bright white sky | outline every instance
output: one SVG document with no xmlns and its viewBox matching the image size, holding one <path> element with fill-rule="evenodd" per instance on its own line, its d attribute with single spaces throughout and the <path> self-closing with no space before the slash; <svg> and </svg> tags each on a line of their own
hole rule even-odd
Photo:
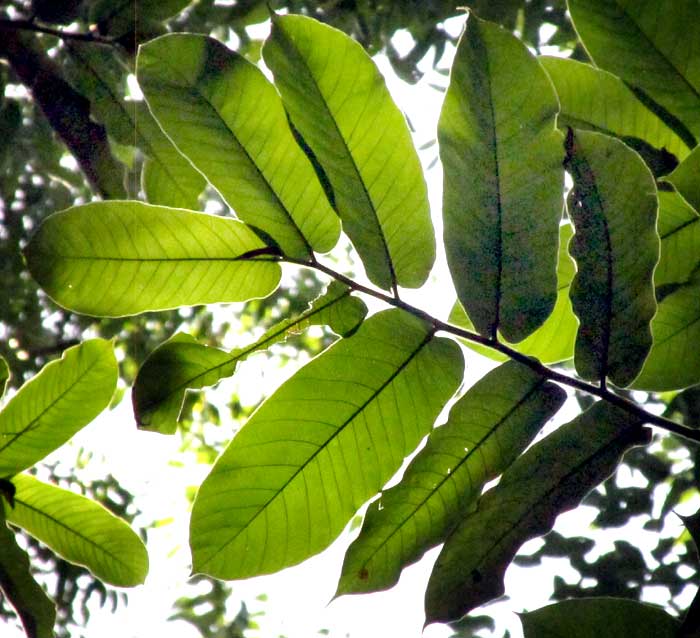
<svg viewBox="0 0 700 638">
<path fill-rule="evenodd" d="M 200 484 L 209 469 L 179 453 L 179 438 L 136 432 L 128 398 L 117 408 L 83 430 L 72 444 L 96 452 L 91 468 L 96 479 L 110 471 L 137 496 L 137 503 L 150 519 L 173 521 L 149 532 L 150 575 L 144 586 L 129 590 L 129 607 L 120 607 L 115 615 L 95 608 L 86 633 L 87 638 L 143 638 L 165 634 L 172 638 L 200 638 L 196 630 L 184 622 L 165 623 L 173 611 L 171 604 L 179 596 L 188 577 L 190 558 L 187 545 L 189 516 L 184 495 L 187 487 Z M 420 638 L 424 620 L 423 593 L 437 550 L 430 552 L 421 562 L 405 570 L 398 586 L 385 593 L 344 597 L 329 603 L 335 591 L 345 549 L 353 536 L 346 532 L 326 551 L 303 564 L 271 576 L 233 583 L 232 616 L 243 599 L 251 612 L 265 612 L 256 619 L 261 629 L 248 632 L 251 637 L 307 638 L 326 628 L 331 636 L 361 638 Z M 376 60 L 387 78 L 391 92 L 416 129 L 415 138 L 417 147 L 434 138 L 443 95 L 428 84 L 446 85 L 446 78 L 430 71 L 430 61 L 424 65 L 427 75 L 414 87 L 397 80 L 385 59 Z M 507 592 L 515 598 L 500 606 L 499 632 L 507 625 L 514 637 L 521 635 L 519 622 L 511 612 L 546 605 L 553 572 L 574 580 L 577 576 L 565 561 L 549 561 L 542 570 L 512 569 L 506 575 Z M 224 382 L 216 394 L 224 399 L 235 390 L 252 404 L 263 387 L 267 392 L 293 373 L 293 364 L 278 371 L 265 360 L 252 358 L 233 380 Z M 405 299 L 438 315 L 446 316 L 454 300 L 443 251 L 428 289 L 406 292 Z M 588 534 L 593 512 L 589 509 L 561 516 L 557 528 L 567 535 Z M 441 173 L 439 164 L 426 173 L 439 246 L 442 232 L 440 219 Z M 467 361 L 468 385 L 480 378 L 493 364 L 472 353 Z M 445 638 L 453 632 L 444 626 L 430 626 L 423 635 L 427 638 Z M 425 166 L 438 154 L 436 145 L 421 153 Z M 570 419 L 577 409 L 570 401 L 558 421 Z M 449 30 L 455 34 L 460 32 L 462 20 L 453 20 Z M 4 626 L 1 635 L 11 638 L 23 636 L 22 632 L 8 634 Z M 184 461 L 184 467 L 172 467 L 170 461 Z M 606 552 L 612 545 L 612 539 L 603 539 Z M 440 66 L 449 67 L 450 51 Z M 261 593 L 267 596 L 267 602 L 255 600 Z M 533 552 L 539 541 L 528 544 Z M 237 385 L 245 377 L 245 385 Z"/>
</svg>

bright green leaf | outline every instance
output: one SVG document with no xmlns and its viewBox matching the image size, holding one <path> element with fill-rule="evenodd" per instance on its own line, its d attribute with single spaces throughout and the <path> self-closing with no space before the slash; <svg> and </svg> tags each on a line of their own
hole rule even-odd
<svg viewBox="0 0 700 638">
<path fill-rule="evenodd" d="M 293 123 L 323 169 L 332 189 L 335 206 L 343 222 L 343 228 L 359 253 L 368 276 L 376 285 L 385 288 L 397 286 L 418 287 L 424 283 L 434 262 L 435 243 L 423 173 L 404 118 L 392 100 L 377 68 L 359 44 L 339 31 L 308 18 L 291 16 L 274 16 L 272 33 L 263 50 L 264 61 L 274 74 L 276 83 Z"/>
<path fill-rule="evenodd" d="M 599 68 L 571 59 L 556 57 L 540 56 L 539 60 L 552 80 L 560 101 L 561 109 L 557 124 L 562 128 L 569 127 L 595 131 L 621 138 L 633 138 L 644 140 L 656 149 L 665 149 L 681 160 L 690 152 L 683 140 L 657 116 L 640 102 L 629 87 L 619 78 Z"/>
<path fill-rule="evenodd" d="M 613 73 L 629 84 L 639 88 L 667 111 L 666 121 L 685 141 L 689 148 L 693 148 L 700 133 L 700 67 L 694 62 L 697 58 L 700 39 L 700 7 L 696 0 L 568 0 L 568 7 L 577 32 L 596 65 Z"/>
<path fill-rule="evenodd" d="M 61 305 L 81 313 L 103 316 L 119 316 L 196 304 L 241 301 L 270 294 L 278 285 L 281 274 L 280 266 L 269 258 L 270 249 L 244 224 L 236 220 L 188 211 L 150 205 L 135 201 L 104 201 L 74 207 L 46 219 L 24 251 L 31 274 L 48 294 Z"/>
<path fill-rule="evenodd" d="M 583 378 L 600 381 L 608 377 L 619 386 L 626 386 L 637 376 L 652 345 L 650 322 L 656 311 L 653 283 L 653 271 L 659 257 L 659 238 L 656 227 L 658 205 L 654 178 L 639 156 L 618 140 L 597 133 L 568 129 L 566 169 L 572 174 L 574 185 L 569 197 L 568 210 L 574 224 L 575 233 L 570 245 L 571 254 L 577 260 L 578 270 L 572 282 L 570 292 L 574 311 L 580 322 L 575 349 L 575 368 Z"/>
<path fill-rule="evenodd" d="M 458 47 L 439 123 L 438 136 L 444 171 L 444 237 L 448 261 L 458 297 L 478 331 L 485 336 L 494 337 L 499 330 L 508 341 L 518 342 L 531 334 L 551 314 L 556 298 L 556 265 L 559 222 L 561 218 L 563 179 L 561 135 L 554 126 L 559 103 L 547 75 L 522 42 L 498 26 L 478 19 L 471 15 Z"/>
<path fill-rule="evenodd" d="M 502 473 L 527 446 L 541 427 L 562 405 L 566 397 L 565 392 L 522 364 L 512 361 L 492 371 L 473 386 L 453 407 L 447 423 L 431 432 L 426 446 L 409 465 L 400 483 L 382 494 L 369 508 L 360 535 L 347 551 L 337 594 L 368 592 L 389 588 L 397 582 L 403 568 L 419 559 L 425 551 L 441 542 L 475 502 L 485 483 Z"/>
<path fill-rule="evenodd" d="M 6 526 L 2 499 L 0 499 L 0 592 L 12 606 L 21 620 L 27 638 L 54 638 L 54 626 L 56 614 L 55 606 L 45 591 L 36 581 L 31 574 L 29 567 L 29 558 L 26 552 L 17 545 L 15 533 Z"/>
<path fill-rule="evenodd" d="M 651 433 L 625 412 L 599 401 L 590 409 L 545 438 L 516 460 L 503 475 L 498 485 L 481 497 L 476 510 L 467 515 L 448 538 L 435 564 L 426 592 L 426 623 L 454 621 L 479 606 L 504 593 L 503 574 L 524 541 L 549 531 L 560 513 L 577 506 L 582 498 L 613 471 L 625 451 L 632 445 L 648 442 Z"/>
<path fill-rule="evenodd" d="M 148 554 L 142 541 L 129 525 L 96 502 L 81 495 L 40 481 L 31 475 L 20 474 L 11 479 L 17 488 L 14 508 L 6 507 L 7 520 L 30 534 L 48 546 L 67 561 L 85 566 L 98 578 L 108 584 L 123 587 L 130 587 L 143 583 L 148 572 Z"/>
<path fill-rule="evenodd" d="M 336 244 L 341 225 L 329 203 L 309 161 L 293 137 L 280 97 L 259 69 L 214 39 L 192 34 L 171 34 L 155 40 L 141 47 L 137 63 L 138 80 L 152 112 L 171 140 L 208 179 L 235 211 L 238 217 L 272 237 L 287 256 L 300 259 L 308 259 L 314 250 L 326 253 Z"/>
<path fill-rule="evenodd" d="M 653 345 L 640 374 L 631 385 L 636 389 L 659 391 L 681 389 L 700 382 L 700 358 L 688 353 L 694 353 L 700 340 L 700 287 L 695 283 L 680 286 L 659 303 L 657 312 L 652 322 Z"/>
<path fill-rule="evenodd" d="M 0 477 L 9 477 L 33 465 L 65 442 L 97 416 L 108 405 L 116 387 L 118 372 L 112 344 L 105 340 L 93 339 L 66 350 L 61 358 L 48 364 L 34 377 L 22 386 L 0 412 Z"/>
<path fill-rule="evenodd" d="M 688 281 L 700 262 L 700 215 L 680 196 L 674 192 L 658 191 L 659 204 L 658 231 L 661 241 L 660 260 L 654 272 L 654 282 L 657 287 L 667 284 L 684 283 Z"/>
<path fill-rule="evenodd" d="M 153 351 L 141 367 L 135 380 L 132 395 L 135 417 L 139 427 L 169 435 L 175 432 L 186 390 L 210 386 L 233 374 L 238 363 L 246 359 L 249 355 L 266 348 L 283 339 L 291 332 L 298 332 L 311 325 L 329 325 L 341 335 L 353 331 L 366 315 L 366 307 L 360 299 L 350 296 L 350 288 L 335 282 L 330 285 L 327 293 L 315 301 L 308 310 L 295 317 L 285 320 L 274 326 L 252 344 L 227 352 L 197 343 L 193 337 L 179 333 Z"/>
<path fill-rule="evenodd" d="M 670 182 L 684 199 L 698 212 L 700 212 L 700 147 L 696 147 L 687 158 L 684 159 L 671 174 L 667 176 L 666 181 Z"/>
<path fill-rule="evenodd" d="M 424 435 L 428 433 L 443 406 L 460 383 L 464 364 L 456 342 L 435 337 L 428 324 L 400 310 L 387 310 L 366 320 L 352 337 L 341 340 L 294 375 L 259 408 L 221 456 L 198 492 L 192 515 L 190 539 L 194 571 L 229 579 L 273 572 L 303 560 L 327 547 L 360 506 L 386 483 Z"/>
<path fill-rule="evenodd" d="M 662 609 L 633 600 L 617 598 L 584 598 L 576 600 L 567 600 L 543 607 L 532 612 L 520 614 L 524 632 L 524 638 L 598 638 L 602 636 L 606 638 L 676 638 L 681 623 Z"/>
<path fill-rule="evenodd" d="M 544 363 L 554 363 L 572 358 L 578 322 L 573 312 L 569 295 L 570 284 L 575 272 L 575 265 L 568 251 L 568 245 L 573 233 L 572 226 L 568 223 L 560 226 L 559 251 L 557 273 L 557 296 L 555 305 L 551 315 L 547 319 L 535 332 L 518 344 L 513 344 L 501 339 L 503 343 L 526 355 L 536 358 Z M 449 323 L 470 330 L 474 330 L 474 326 L 459 302 L 456 302 L 449 316 Z M 466 346 L 496 361 L 505 361 L 508 357 L 495 350 L 464 339 L 460 339 Z"/>
<path fill-rule="evenodd" d="M 10 377 L 10 370 L 8 365 L 5 359 L 0 355 L 0 399 L 4 395 L 5 389 Z"/>
</svg>

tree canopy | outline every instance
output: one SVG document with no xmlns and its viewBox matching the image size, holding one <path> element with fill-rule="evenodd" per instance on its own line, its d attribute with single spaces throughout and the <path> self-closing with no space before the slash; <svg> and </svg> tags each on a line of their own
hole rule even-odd
<svg viewBox="0 0 700 638">
<path fill-rule="evenodd" d="M 132 527 L 134 505 L 106 478 L 123 505 L 86 486 L 87 497 L 37 478 L 34 466 L 130 389 L 135 423 L 142 430 L 173 436 L 204 452 L 212 466 L 193 499 L 189 536 L 193 573 L 211 580 L 213 605 L 227 594 L 219 583 L 277 572 L 323 551 L 368 503 L 359 532 L 345 554 L 336 596 L 385 590 L 432 547 L 442 546 L 425 588 L 425 623 L 449 623 L 460 636 L 494 626 L 480 608 L 504 595 L 504 573 L 511 564 L 535 564 L 547 556 L 566 556 L 582 577 L 576 585 L 556 577 L 552 605 L 520 615 L 524 636 L 693 636 L 700 630 L 697 597 L 679 603 L 692 578 L 681 575 L 680 565 L 697 567 L 698 515 L 683 518 L 687 533 L 669 539 L 663 520 L 682 501 L 698 501 L 694 453 L 698 440 L 698 264 L 700 86 L 697 1 L 472 2 L 462 36 L 453 38 L 443 22 L 459 12 L 449 3 L 330 3 L 100 2 L 16 2 L 0 13 L 2 79 L 2 255 L 9 285 L 2 308 L 1 385 L 13 384 L 0 414 L 0 591 L 29 637 L 45 638 L 72 621 L 73 596 L 49 595 L 35 579 L 43 542 L 57 566 L 78 564 L 104 593 L 143 582 L 149 567 L 146 547 Z M 260 404 L 222 450 L 201 441 L 191 415 L 194 393 L 235 375 L 245 358 L 285 341 L 314 356 Z M 370 55 L 382 50 L 400 77 L 418 82 L 428 52 L 438 68 L 447 49 L 454 51 L 435 137 L 443 171 L 442 210 L 431 212 L 424 170 L 404 116 Z M 558 516 L 583 502 L 599 508 L 598 527 L 622 526 L 639 514 L 658 537 L 651 567 L 633 542 L 617 541 L 616 551 L 588 561 L 591 542 L 551 532 L 534 554 L 517 556 L 524 543 L 551 531 Z M 232 323 L 219 324 L 205 305 L 246 301 L 247 346 L 224 347 Z M 408 300 L 408 289 L 454 294 L 449 318 Z M 499 364 L 466 388 L 465 363 L 485 354 Z M 183 610 L 203 635 L 218 635 L 221 612 L 206 620 Z M 645 589 L 659 584 L 669 589 L 666 609 L 646 603 Z M 578 415 L 551 426 L 569 395 L 579 401 Z M 451 282 L 429 277 L 444 246 Z M 252 39 L 247 27 L 269 19 L 272 29 L 263 44 Z M 641 486 L 622 486 L 613 473 L 623 466 L 637 475 Z M 397 30 L 409 32 L 413 46 L 402 56 L 393 41 Z M 216 409 L 201 409 L 200 421 L 217 421 Z M 244 615 L 226 629 L 240 633 Z"/>
</svg>

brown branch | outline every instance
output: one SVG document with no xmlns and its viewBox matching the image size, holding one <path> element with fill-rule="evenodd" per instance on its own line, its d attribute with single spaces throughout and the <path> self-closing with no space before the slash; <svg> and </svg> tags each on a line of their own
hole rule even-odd
<svg viewBox="0 0 700 638">
<path fill-rule="evenodd" d="M 112 155 L 105 128 L 90 118 L 90 101 L 74 89 L 63 77 L 58 67 L 38 45 L 35 36 L 12 29 L 4 29 L 0 41 L 0 58 L 6 59 L 21 82 L 25 85 L 59 137 L 66 145 L 77 161 L 94 190 L 104 197 L 122 197 L 126 195 L 122 180 L 123 168 Z"/>
<path fill-rule="evenodd" d="M 15 20 L 4 18 L 0 18 L 0 31 L 7 30 L 15 30 L 36 32 L 57 37 L 63 40 L 70 40 L 113 45 L 115 42 L 114 38 L 98 35 L 100 34 L 89 32 L 75 32 L 65 31 L 41 25 L 31 20 L 21 19 Z"/>
</svg>

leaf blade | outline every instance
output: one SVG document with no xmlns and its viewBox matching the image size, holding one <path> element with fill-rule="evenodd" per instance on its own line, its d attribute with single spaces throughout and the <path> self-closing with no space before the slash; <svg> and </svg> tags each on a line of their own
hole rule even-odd
<svg viewBox="0 0 700 638">
<path fill-rule="evenodd" d="M 279 265 L 264 258 L 266 246 L 249 228 L 239 221 L 201 213 L 155 206 L 134 201 L 103 201 L 70 208 L 46 219 L 25 249 L 25 257 L 32 275 L 56 302 L 80 313 L 104 316 L 121 316 L 185 305 L 244 300 L 268 295 L 277 287 L 281 273 Z M 258 260 L 245 258 L 250 253 L 263 253 Z"/>
<path fill-rule="evenodd" d="M 527 446 L 540 428 L 562 405 L 566 396 L 564 391 L 521 364 L 511 361 L 491 372 L 474 385 L 452 408 L 447 423 L 431 432 L 427 444 L 409 465 L 400 483 L 382 494 L 379 500 L 370 505 L 360 535 L 347 550 L 337 594 L 370 592 L 389 588 L 397 582 L 402 569 L 420 558 L 426 550 L 442 541 L 459 519 L 477 499 L 484 484 L 504 471 Z"/>
<path fill-rule="evenodd" d="M 558 103 L 551 82 L 536 60 L 515 36 L 472 15 L 459 44 L 438 127 L 438 136 L 444 169 L 443 215 L 444 219 L 444 238 L 450 270 L 460 300 L 478 331 L 484 336 L 495 337 L 498 330 L 511 342 L 521 341 L 545 321 L 554 307 L 556 295 L 557 232 L 562 209 L 563 169 L 561 165 L 561 136 L 555 126 Z M 535 177 L 530 169 L 534 165 L 541 167 Z"/>
<path fill-rule="evenodd" d="M 393 102 L 375 65 L 359 44 L 340 32 L 303 16 L 273 16 L 272 34 L 263 48 L 264 60 L 275 76 L 275 81 L 292 121 L 324 170 L 333 190 L 336 209 L 343 222 L 343 227 L 359 254 L 371 281 L 383 289 L 399 286 L 419 287 L 424 283 L 434 262 L 435 242 L 429 211 L 425 181 L 405 120 Z M 400 232 L 408 224 L 412 230 L 410 234 Z"/>
<path fill-rule="evenodd" d="M 116 358 L 111 343 L 101 339 L 95 339 L 67 349 L 61 358 L 48 364 L 34 377 L 22 386 L 0 413 L 0 477 L 10 477 L 31 466 L 65 442 L 107 407 L 116 387 L 118 374 Z"/>
<path fill-rule="evenodd" d="M 303 368 L 258 409 L 220 458 L 200 488 L 193 510 L 190 539 L 195 570 L 231 579 L 271 572 L 296 563 L 325 548 L 342 529 L 357 508 L 389 479 L 404 457 L 430 428 L 441 408 L 460 381 L 463 363 L 456 343 L 435 337 L 423 322 L 398 310 L 389 310 L 367 319 L 353 336 L 338 343 Z"/>
</svg>

